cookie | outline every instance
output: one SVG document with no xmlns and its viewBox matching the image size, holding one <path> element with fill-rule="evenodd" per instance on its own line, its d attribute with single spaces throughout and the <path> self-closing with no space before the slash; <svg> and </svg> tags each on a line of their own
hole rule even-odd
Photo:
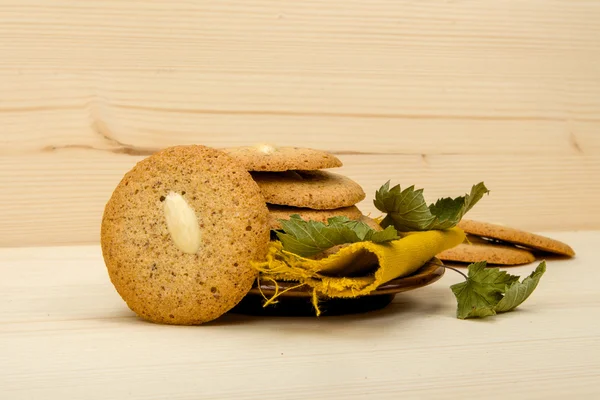
<svg viewBox="0 0 600 400">
<path fill-rule="evenodd" d="M 489 223 L 470 220 L 463 220 L 457 225 L 467 233 L 479 236 L 503 241 L 519 245 L 525 247 L 540 250 L 547 252 L 573 257 L 575 254 L 574 250 L 568 245 L 562 242 L 546 237 L 517 229 Z"/>
<path fill-rule="evenodd" d="M 304 220 L 311 220 L 326 223 L 328 219 L 337 216 L 344 216 L 350 219 L 355 220 L 360 219 L 362 215 L 361 211 L 355 206 L 341 208 L 330 210 L 315 210 L 311 209 L 274 205 L 268 204 L 269 216 L 269 223 L 270 229 L 275 230 L 281 229 L 280 219 L 288 220 L 292 214 L 299 214 Z"/>
<path fill-rule="evenodd" d="M 328 210 L 352 206 L 366 198 L 362 187 L 349 178 L 341 175 L 323 171 L 289 171 L 280 173 L 268 172 L 253 172 L 252 176 L 258 184 L 267 203 L 322 210 Z"/>
<path fill-rule="evenodd" d="M 269 231 L 267 223 L 268 210 L 257 185 L 246 170 L 221 151 L 202 146 L 178 146 L 163 150 L 141 161 L 125 175 L 114 191 L 105 208 L 101 230 L 102 251 L 110 278 L 117 291 L 131 309 L 142 318 L 158 323 L 191 325 L 204 323 L 220 316 L 237 304 L 250 289 L 257 275 L 250 262 L 265 257 L 269 239 Z"/>
<path fill-rule="evenodd" d="M 505 265 L 516 265 L 527 264 L 535 261 L 535 256 L 529 251 L 512 246 L 503 245 L 491 243 L 485 240 L 469 236 L 469 243 L 463 243 L 453 248 L 447 250 L 436 256 L 443 261 L 450 261 L 470 263 L 485 261 L 490 264 Z"/>
<path fill-rule="evenodd" d="M 275 172 L 293 170 L 316 170 L 328 168 L 342 167 L 342 162 L 332 154 L 325 151 L 315 149 L 294 147 L 277 147 L 266 144 L 261 144 L 254 146 L 237 147 L 222 149 L 249 171 L 268 171 Z"/>
</svg>

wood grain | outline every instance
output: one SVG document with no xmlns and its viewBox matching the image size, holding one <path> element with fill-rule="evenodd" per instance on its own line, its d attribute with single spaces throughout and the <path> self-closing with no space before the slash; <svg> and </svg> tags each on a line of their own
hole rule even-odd
<svg viewBox="0 0 600 400">
<path fill-rule="evenodd" d="M 426 197 L 432 201 L 440 197 L 460 195 L 468 191 L 472 184 L 484 180 L 492 191 L 469 215 L 475 218 L 531 229 L 592 229 L 600 225 L 600 214 L 596 211 L 600 180 L 593 178 L 600 176 L 600 158 L 577 156 L 532 156 L 509 159 L 503 155 L 454 155 L 339 155 L 345 164 L 339 171 L 361 183 L 369 197 L 358 206 L 365 212 L 377 212 L 371 202 L 376 189 L 390 178 L 393 183 L 414 184 L 426 188 Z M 77 149 L 66 149 L 57 154 L 49 153 L 0 158 L 0 180 L 4 191 L 0 199 L 3 220 L 0 226 L 0 237 L 4 246 L 32 245 L 36 243 L 49 244 L 89 243 L 98 241 L 100 222 L 104 205 L 122 176 L 141 156 Z M 18 169 L 18 176 L 12 175 Z"/>
<path fill-rule="evenodd" d="M 592 200 L 600 195 L 600 3 L 589 1 L 413 1 L 379 0 L 326 1 L 148 1 L 0 0 L 0 188 L 0 246 L 83 243 L 96 242 L 101 209 L 121 175 L 142 157 L 171 144 L 200 143 L 217 147 L 265 142 L 323 148 L 344 156 L 347 171 L 370 191 L 389 178 L 403 184 L 422 183 L 432 195 L 464 192 L 475 180 L 485 180 L 495 191 L 476 212 L 479 216 L 532 229 L 587 229 L 600 227 L 600 216 Z"/>
<path fill-rule="evenodd" d="M 398 295 L 390 307 L 378 312 L 355 316 L 312 318 L 266 318 L 227 315 L 209 325 L 197 327 L 161 326 L 140 321 L 130 312 L 110 284 L 98 246 L 51 248 L 0 249 L 0 397 L 10 399 L 44 398 L 48 400 L 70 398 L 103 399 L 185 399 L 200 398 L 241 399 L 304 399 L 308 398 L 361 399 L 484 398 L 488 399 L 573 398 L 592 399 L 600 397 L 600 324 L 590 316 L 600 313 L 600 300 L 597 289 L 600 269 L 595 268 L 600 231 L 573 233 L 549 233 L 551 237 L 571 243 L 579 255 L 573 260 L 549 260 L 547 271 L 535 292 L 517 311 L 481 321 L 462 321 L 455 318 L 455 300 L 448 286 L 463 279 L 449 270 L 439 282 L 421 289 Z M 525 276 L 535 265 L 511 268 L 511 273 Z"/>
</svg>

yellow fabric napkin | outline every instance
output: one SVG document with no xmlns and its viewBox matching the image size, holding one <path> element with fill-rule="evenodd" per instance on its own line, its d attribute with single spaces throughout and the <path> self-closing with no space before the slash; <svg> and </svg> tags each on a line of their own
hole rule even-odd
<svg viewBox="0 0 600 400">
<path fill-rule="evenodd" d="M 319 314 L 317 303 L 319 296 L 334 298 L 358 297 L 368 294 L 381 285 L 394 279 L 411 274 L 423 266 L 426 262 L 445 250 L 456 246 L 465 240 L 465 234 L 460 228 L 452 228 L 447 230 L 439 231 L 412 232 L 397 240 L 385 243 L 361 242 L 344 247 L 338 252 L 326 258 L 318 260 L 305 258 L 283 250 L 281 243 L 277 241 L 271 243 L 266 260 L 252 264 L 260 273 L 259 279 L 267 279 L 271 281 L 298 281 L 300 286 L 307 285 L 313 289 L 313 303 Z M 362 268 L 352 270 L 353 265 L 363 266 L 369 264 L 369 258 L 376 264 L 376 269 L 371 268 L 367 271 Z M 275 301 L 277 296 L 284 292 L 278 292 L 275 296 L 268 300 L 267 304 Z M 339 276 L 342 272 L 346 276 Z"/>
</svg>

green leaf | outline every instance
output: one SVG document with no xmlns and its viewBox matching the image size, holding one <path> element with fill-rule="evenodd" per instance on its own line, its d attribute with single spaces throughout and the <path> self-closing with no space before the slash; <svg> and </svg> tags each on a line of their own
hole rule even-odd
<svg viewBox="0 0 600 400">
<path fill-rule="evenodd" d="M 398 239 L 400 238 L 396 229 L 392 226 L 388 226 L 382 231 L 377 231 L 372 229 L 368 231 L 364 238 L 364 241 L 370 241 L 376 243 L 382 243 Z"/>
<path fill-rule="evenodd" d="M 499 270 L 499 268 L 486 268 L 488 264 L 484 261 L 469 265 L 468 270 L 468 278 L 469 280 L 485 286 L 493 290 L 501 293 L 504 292 L 506 286 L 518 282 L 519 276 L 511 275 L 504 271 Z"/>
<path fill-rule="evenodd" d="M 540 279 L 546 271 L 546 263 L 544 261 L 527 277 L 521 282 L 516 281 L 509 286 L 507 288 L 503 298 L 498 303 L 495 308 L 495 312 L 507 312 L 513 310 L 521 304 L 528 298 L 538 285 Z"/>
<path fill-rule="evenodd" d="M 423 195 L 423 189 L 415 189 L 413 185 L 402 191 L 399 184 L 391 188 L 389 181 L 376 192 L 374 204 L 379 210 L 387 214 L 382 223 L 383 227 L 393 226 L 399 231 L 417 231 L 449 229 L 457 225 L 463 217 L 483 196 L 490 192 L 482 182 L 473 186 L 470 193 L 456 198 L 443 198 L 428 206 Z"/>
<path fill-rule="evenodd" d="M 343 216 L 329 218 L 327 224 L 314 221 L 304 221 L 299 215 L 295 214 L 288 220 L 279 220 L 282 226 L 283 232 L 277 232 L 278 239 L 282 242 L 284 250 L 291 252 L 304 257 L 308 257 L 312 256 L 337 245 L 366 241 L 381 243 L 394 240 L 399 239 L 398 232 L 392 227 L 388 227 L 382 231 L 375 231 L 363 222 L 351 220 Z"/>
<path fill-rule="evenodd" d="M 511 311 L 527 299 L 536 287 L 547 266 L 543 261 L 530 276 L 519 282 L 519 277 L 507 273 L 496 268 L 486 268 L 487 262 L 480 262 L 469 265 L 467 281 L 450 286 L 457 300 L 457 317 L 461 319 L 492 316 L 497 313 Z"/>
<path fill-rule="evenodd" d="M 496 268 L 486 269 L 487 264 L 485 261 L 469 265 L 468 270 L 468 279 L 464 282 L 450 286 L 457 300 L 458 304 L 457 311 L 457 317 L 461 319 L 477 317 L 483 317 L 495 315 L 495 307 L 502 298 L 502 292 L 506 286 L 519 279 Z"/>
<path fill-rule="evenodd" d="M 388 241 L 399 239 L 397 230 L 391 226 L 386 227 L 383 231 L 378 231 L 371 228 L 368 225 L 361 221 L 351 220 L 345 217 L 337 217 L 335 218 L 330 218 L 328 222 L 330 226 L 340 223 L 345 225 L 356 233 L 360 241 L 369 241 L 377 243 L 382 243 Z"/>
<path fill-rule="evenodd" d="M 458 304 L 457 309 L 457 318 L 462 319 L 480 317 L 495 315 L 494 307 L 497 303 L 499 301 L 497 292 L 491 292 L 484 286 L 468 280 L 467 281 L 450 286 L 457 300 Z"/>
</svg>

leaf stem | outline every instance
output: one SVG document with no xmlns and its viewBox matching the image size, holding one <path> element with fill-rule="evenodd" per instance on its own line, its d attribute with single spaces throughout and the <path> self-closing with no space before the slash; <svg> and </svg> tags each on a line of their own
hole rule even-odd
<svg viewBox="0 0 600 400">
<path fill-rule="evenodd" d="M 444 265 L 443 267 L 447 269 L 453 270 L 454 271 L 462 275 L 465 279 L 466 280 L 468 280 L 468 276 L 461 271 L 455 268 L 447 266 Z"/>
<path fill-rule="evenodd" d="M 468 276 L 461 271 L 453 267 L 452 267 L 439 263 L 431 262 L 430 260 L 430 263 L 444 268 L 452 270 L 458 273 L 464 277 L 466 281 L 467 279 L 468 281 Z"/>
</svg>

